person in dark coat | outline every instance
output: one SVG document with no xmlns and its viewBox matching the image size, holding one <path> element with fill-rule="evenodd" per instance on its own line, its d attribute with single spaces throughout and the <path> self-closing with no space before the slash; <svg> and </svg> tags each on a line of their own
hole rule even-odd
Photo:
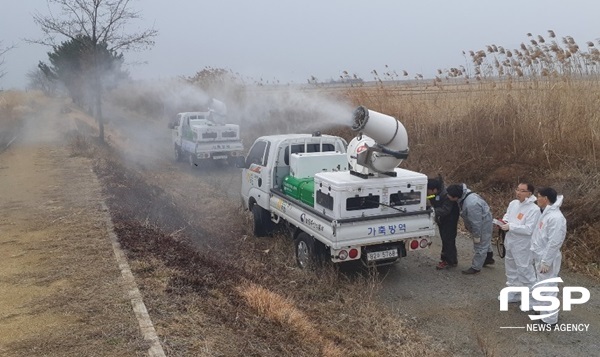
<svg viewBox="0 0 600 357">
<path fill-rule="evenodd" d="M 458 262 L 457 257 L 456 239 L 457 233 L 457 228 L 460 212 L 457 202 L 451 201 L 447 196 L 446 190 L 442 181 L 440 178 L 429 178 L 427 186 L 427 194 L 430 199 L 430 203 L 435 212 L 435 218 L 439 231 L 442 243 L 442 248 L 440 260 L 436 268 L 440 270 L 450 267 L 456 267 Z"/>
<path fill-rule="evenodd" d="M 447 195 L 450 200 L 458 203 L 460 214 L 463 219 L 465 227 L 473 240 L 474 254 L 472 261 L 472 265 L 469 269 L 461 271 L 464 274 L 476 274 L 480 272 L 482 267 L 487 265 L 494 264 L 493 253 L 491 246 L 491 242 L 493 230 L 493 220 L 490 209 L 487 203 L 481 196 L 467 188 L 466 184 L 454 184 L 447 187 Z"/>
</svg>

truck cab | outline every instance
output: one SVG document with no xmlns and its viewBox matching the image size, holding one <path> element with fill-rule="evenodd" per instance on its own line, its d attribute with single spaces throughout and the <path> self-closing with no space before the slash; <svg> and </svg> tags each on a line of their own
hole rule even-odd
<svg viewBox="0 0 600 357">
<path fill-rule="evenodd" d="M 317 133 L 313 134 L 289 134 L 258 137 L 250 149 L 244 163 L 242 174 L 242 199 L 244 208 L 252 211 L 255 204 L 264 209 L 269 207 L 269 200 L 271 189 L 283 190 L 284 180 L 290 173 L 291 168 L 290 163 L 293 154 L 308 153 L 336 153 L 345 155 L 347 144 L 345 140 L 339 137 Z"/>
</svg>

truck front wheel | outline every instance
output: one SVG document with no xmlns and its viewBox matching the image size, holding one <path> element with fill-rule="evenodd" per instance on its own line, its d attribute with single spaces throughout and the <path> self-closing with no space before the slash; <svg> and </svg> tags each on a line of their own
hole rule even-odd
<svg viewBox="0 0 600 357">
<path fill-rule="evenodd" d="M 256 237 L 262 237 L 267 236 L 271 233 L 273 224 L 270 217 L 270 213 L 259 205 L 255 203 L 252 207 L 253 219 L 253 232 Z"/>
<path fill-rule="evenodd" d="M 300 232 L 294 241 L 295 246 L 295 250 L 296 260 L 299 267 L 303 269 L 313 269 L 317 267 L 322 262 L 320 253 L 317 248 L 318 248 L 317 244 L 313 237 L 304 232 Z"/>
</svg>

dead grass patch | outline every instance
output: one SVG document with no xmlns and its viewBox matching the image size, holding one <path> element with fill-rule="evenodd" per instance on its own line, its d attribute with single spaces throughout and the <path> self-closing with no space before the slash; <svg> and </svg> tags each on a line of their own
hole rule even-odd
<svg viewBox="0 0 600 357">
<path fill-rule="evenodd" d="M 254 284 L 240 286 L 237 291 L 252 308 L 256 309 L 257 313 L 286 327 L 288 326 L 296 333 L 296 338 L 304 343 L 314 343 L 321 347 L 321 356 L 339 356 L 346 355 L 348 352 L 335 345 L 332 341 L 328 341 L 323 338 L 304 313 L 295 307 L 292 301 L 262 287 Z"/>
</svg>

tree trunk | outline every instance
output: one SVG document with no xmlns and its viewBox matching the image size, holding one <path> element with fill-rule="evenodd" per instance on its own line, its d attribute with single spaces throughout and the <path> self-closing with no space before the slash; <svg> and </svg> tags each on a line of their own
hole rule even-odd
<svg viewBox="0 0 600 357">
<path fill-rule="evenodd" d="M 93 54 L 94 70 L 94 85 L 95 99 L 96 115 L 96 119 L 98 123 L 99 131 L 99 142 L 104 144 L 104 122 L 102 114 L 102 84 L 99 73 L 98 52 L 97 42 L 94 42 Z"/>
<path fill-rule="evenodd" d="M 95 92 L 96 100 L 96 119 L 98 123 L 99 133 L 99 139 L 100 143 L 104 143 L 104 122 L 102 114 L 102 98 L 100 86 L 101 85 L 97 84 L 96 93 Z"/>
</svg>

